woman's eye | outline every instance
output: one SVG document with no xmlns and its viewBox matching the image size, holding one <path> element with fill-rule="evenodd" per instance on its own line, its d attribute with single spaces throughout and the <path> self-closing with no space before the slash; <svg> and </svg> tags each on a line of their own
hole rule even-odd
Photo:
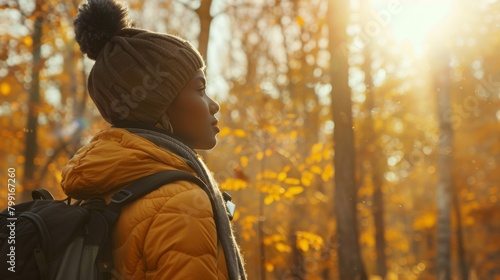
<svg viewBox="0 0 500 280">
<path fill-rule="evenodd" d="M 204 96 L 206 91 L 206 87 L 202 87 L 204 88 L 200 88 L 199 91 L 200 95 L 203 96 Z"/>
</svg>

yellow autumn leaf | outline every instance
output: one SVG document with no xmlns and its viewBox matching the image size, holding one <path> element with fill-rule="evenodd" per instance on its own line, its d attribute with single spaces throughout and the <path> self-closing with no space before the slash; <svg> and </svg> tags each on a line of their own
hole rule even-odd
<svg viewBox="0 0 500 280">
<path fill-rule="evenodd" d="M 278 174 L 277 173 L 272 171 L 267 170 L 265 171 L 264 172 L 264 178 L 273 179 L 277 178 Z"/>
<path fill-rule="evenodd" d="M 297 241 L 297 247 L 301 249 L 302 251 L 307 252 L 309 249 L 309 241 L 305 239 L 302 238 Z"/>
<path fill-rule="evenodd" d="M 239 179 L 235 179 L 235 190 L 244 189 L 248 188 L 247 187 L 247 182 L 243 180 Z"/>
<path fill-rule="evenodd" d="M 265 154 L 267 157 L 271 156 L 272 154 L 272 150 L 270 149 L 266 149 Z"/>
<path fill-rule="evenodd" d="M 248 157 L 246 156 L 242 156 L 240 159 L 240 163 L 242 167 L 247 167 L 248 163 Z"/>
<path fill-rule="evenodd" d="M 288 178 L 283 181 L 286 183 L 292 185 L 296 185 L 300 184 L 300 180 L 296 178 Z"/>
<path fill-rule="evenodd" d="M 323 144 L 321 143 L 317 143 L 313 145 L 312 150 L 312 154 L 320 154 L 322 152 L 323 148 Z"/>
<path fill-rule="evenodd" d="M 414 222 L 413 224 L 413 228 L 418 230 L 431 228 L 436 224 L 437 220 L 436 216 L 432 213 L 427 213 L 422 216 L 417 218 Z"/>
<path fill-rule="evenodd" d="M 322 172 L 322 171 L 321 167 L 317 166 L 318 165 L 314 165 L 310 167 L 311 172 L 312 172 L 316 174 L 321 174 Z"/>
<path fill-rule="evenodd" d="M 24 45 L 28 46 L 32 46 L 33 42 L 33 38 L 32 40 L 31 36 L 25 36 L 23 39 L 23 41 Z"/>
<path fill-rule="evenodd" d="M 270 205 L 274 200 L 274 196 L 272 195 L 268 195 L 264 200 L 264 204 L 266 205 Z"/>
<path fill-rule="evenodd" d="M 264 156 L 264 153 L 262 152 L 258 152 L 256 155 L 256 159 L 258 160 L 262 160 Z"/>
<path fill-rule="evenodd" d="M 265 127 L 270 133 L 274 134 L 278 133 L 278 132 L 275 126 L 273 126 L 270 125 Z"/>
<path fill-rule="evenodd" d="M 240 153 L 241 153 L 241 152 L 243 148 L 243 146 L 242 145 L 238 145 L 235 149 L 234 151 L 234 155 L 235 153 L 236 155 Z"/>
<path fill-rule="evenodd" d="M 321 175 L 322 180 L 325 182 L 326 182 L 331 178 L 333 177 L 334 173 L 334 172 L 332 164 L 328 164 L 324 169 L 322 174 Z"/>
<path fill-rule="evenodd" d="M 306 171 L 305 170 L 302 174 L 301 179 L 302 185 L 307 187 L 311 185 L 312 183 L 313 177 L 314 179 L 314 174 L 310 172 Z"/>
<path fill-rule="evenodd" d="M 279 201 L 281 198 L 279 194 L 275 193 L 273 194 L 273 198 L 275 201 Z"/>
<path fill-rule="evenodd" d="M 231 179 L 226 179 L 225 181 L 221 183 L 221 188 L 225 190 L 233 190 L 246 189 L 247 187 L 247 182 L 244 181 L 239 179 L 235 179 L 229 178 Z"/>
<path fill-rule="evenodd" d="M 273 239 L 272 237 L 267 237 L 263 239 L 263 243 L 266 245 L 268 245 L 272 244 L 274 240 Z"/>
<path fill-rule="evenodd" d="M 318 250 L 319 249 L 323 246 L 323 238 L 315 233 L 303 231 L 299 231 L 298 230 L 297 235 L 298 240 L 307 240 L 309 244 L 309 246 L 313 248 Z"/>
<path fill-rule="evenodd" d="M 274 269 L 274 265 L 271 263 L 266 263 L 265 268 L 266 266 L 266 270 L 269 272 L 272 272 Z"/>
<path fill-rule="evenodd" d="M 219 137 L 223 137 L 229 135 L 231 132 L 231 128 L 227 127 L 222 127 L 219 133 Z"/>
<path fill-rule="evenodd" d="M 324 149 L 323 152 L 323 158 L 327 159 L 331 158 L 332 150 L 330 149 Z"/>
<path fill-rule="evenodd" d="M 10 94 L 11 88 L 10 84 L 9 84 L 5 82 L 3 82 L 0 86 L 0 92 L 3 93 L 1 94 L 6 96 Z"/>
<path fill-rule="evenodd" d="M 297 23 L 301 26 L 304 26 L 304 22 L 305 23 L 303 18 L 301 16 L 297 16 L 296 21 L 297 19 Z"/>
<path fill-rule="evenodd" d="M 295 186 L 288 188 L 286 191 L 286 193 L 292 195 L 296 195 L 302 193 L 304 190 L 305 189 L 301 186 Z"/>
<path fill-rule="evenodd" d="M 301 181 L 303 186 L 309 187 L 310 186 L 312 182 L 309 178 L 304 177 L 303 176 Z"/>
<path fill-rule="evenodd" d="M 286 165 L 283 169 L 283 172 L 287 172 L 290 171 L 291 167 L 290 165 Z"/>
<path fill-rule="evenodd" d="M 276 245 L 276 249 L 281 252 L 290 252 L 291 250 L 291 248 L 285 244 L 281 243 L 277 243 Z"/>
<path fill-rule="evenodd" d="M 240 129 L 235 129 L 237 130 L 233 130 L 235 131 L 233 132 L 235 136 L 239 137 L 243 137 L 247 134 L 246 133 L 244 130 Z"/>
<path fill-rule="evenodd" d="M 316 154 L 312 154 L 311 158 L 313 162 L 317 162 L 317 163 L 321 162 L 322 158 L 322 153 L 314 153 Z"/>
<path fill-rule="evenodd" d="M 361 243 L 368 246 L 369 247 L 373 247 L 375 244 L 375 240 L 373 236 L 373 233 L 368 231 L 365 231 L 361 234 L 360 239 L 360 243 Z"/>
<path fill-rule="evenodd" d="M 314 194 L 314 196 L 317 200 L 325 203 L 328 202 L 328 196 L 327 196 L 321 192 L 320 191 L 316 191 Z"/>
<path fill-rule="evenodd" d="M 286 179 L 287 175 L 287 173 L 285 172 L 280 172 L 278 175 L 278 181 L 284 181 Z"/>
</svg>

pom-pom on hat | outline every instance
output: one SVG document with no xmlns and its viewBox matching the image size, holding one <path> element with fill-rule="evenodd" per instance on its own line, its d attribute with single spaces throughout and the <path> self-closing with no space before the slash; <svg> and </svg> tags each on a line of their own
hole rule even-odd
<svg viewBox="0 0 500 280">
<path fill-rule="evenodd" d="M 155 125 L 182 89 L 198 70 L 204 69 L 205 65 L 200 53 L 187 41 L 174 35 L 157 33 L 130 27 L 128 16 L 128 9 L 116 0 L 90 0 L 81 6 L 78 14 L 74 21 L 76 38 L 82 52 L 95 61 L 88 79 L 88 87 L 89 93 L 104 119 L 113 125 L 125 121 Z"/>
</svg>

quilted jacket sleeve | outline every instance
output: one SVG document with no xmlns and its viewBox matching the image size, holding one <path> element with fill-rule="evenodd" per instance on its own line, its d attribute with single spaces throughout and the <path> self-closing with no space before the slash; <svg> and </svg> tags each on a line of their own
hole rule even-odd
<svg viewBox="0 0 500 280">
<path fill-rule="evenodd" d="M 115 243 L 115 260 L 119 274 L 134 279 L 217 279 L 220 272 L 217 267 L 217 238 L 215 224 L 209 199 L 206 193 L 200 187 L 188 182 L 178 182 L 178 183 L 166 185 L 135 202 L 124 210 L 115 229 L 115 233 L 118 238 Z"/>
</svg>

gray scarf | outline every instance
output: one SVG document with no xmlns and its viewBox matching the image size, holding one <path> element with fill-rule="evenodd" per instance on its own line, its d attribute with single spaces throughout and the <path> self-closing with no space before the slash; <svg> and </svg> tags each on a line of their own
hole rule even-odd
<svg viewBox="0 0 500 280">
<path fill-rule="evenodd" d="M 178 140 L 166 134 L 146 129 L 136 128 L 124 128 L 128 131 L 150 141 L 158 146 L 171 152 L 182 158 L 196 173 L 200 179 L 204 182 L 207 188 L 205 190 L 213 202 L 214 218 L 216 224 L 217 234 L 220 243 L 224 252 L 226 264 L 227 264 L 228 274 L 230 280 L 245 280 L 246 276 L 240 252 L 235 240 L 228 216 L 226 210 L 224 200 L 216 182 L 208 169 L 202 160 L 197 156 L 196 152 Z"/>
</svg>

